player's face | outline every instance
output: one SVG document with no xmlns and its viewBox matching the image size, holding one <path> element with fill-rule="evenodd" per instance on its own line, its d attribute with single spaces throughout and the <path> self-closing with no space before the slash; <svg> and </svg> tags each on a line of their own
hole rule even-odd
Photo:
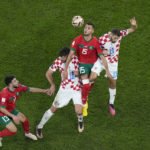
<svg viewBox="0 0 150 150">
<path fill-rule="evenodd" d="M 92 25 L 90 25 L 86 24 L 84 28 L 84 36 L 88 36 L 94 33 L 94 29 L 93 29 Z"/>
<path fill-rule="evenodd" d="M 66 62 L 68 55 L 66 56 L 62 56 L 61 58 L 61 62 L 64 63 Z"/>
<path fill-rule="evenodd" d="M 17 88 L 19 85 L 19 81 L 15 78 L 14 78 L 11 83 L 13 87 L 13 88 Z"/>
<path fill-rule="evenodd" d="M 111 42 L 113 43 L 117 42 L 117 41 L 119 38 L 119 36 L 111 34 Z"/>
</svg>

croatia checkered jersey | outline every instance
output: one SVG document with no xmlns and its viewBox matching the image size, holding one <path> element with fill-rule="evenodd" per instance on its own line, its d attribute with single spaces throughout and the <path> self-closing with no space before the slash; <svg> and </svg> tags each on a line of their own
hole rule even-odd
<svg viewBox="0 0 150 150">
<path fill-rule="evenodd" d="M 78 77 L 75 77 L 74 72 L 75 71 L 79 71 L 79 64 L 78 57 L 74 55 L 74 57 L 73 55 L 70 64 L 69 62 L 68 71 L 68 77 L 67 79 L 63 79 L 63 74 L 65 66 L 65 65 L 66 64 L 61 62 L 61 57 L 58 57 L 49 68 L 51 70 L 54 72 L 57 70 L 59 70 L 59 71 L 61 75 L 61 80 L 62 78 L 61 84 L 60 86 L 64 89 L 70 89 L 70 88 L 76 91 L 79 91 L 81 88 L 81 82 L 80 82 Z"/>
<path fill-rule="evenodd" d="M 15 109 L 16 105 L 15 104 L 16 100 L 20 97 L 21 93 L 24 92 L 28 91 L 29 89 L 28 87 L 23 85 L 19 85 L 16 89 L 15 87 L 15 91 L 11 92 L 13 91 L 10 91 L 6 86 L 0 93 L 0 107 L 5 108 L 6 110 L 10 112 L 14 109 Z M 3 116 L 4 114 L 0 112 L 0 116 Z"/>
<path fill-rule="evenodd" d="M 108 51 L 109 55 L 103 55 L 105 56 L 107 61 L 111 63 L 116 63 L 118 62 L 119 52 L 120 45 L 122 38 L 126 36 L 127 34 L 128 36 L 128 31 L 126 30 L 121 30 L 123 31 L 119 31 L 121 32 L 121 36 L 120 37 L 117 41 L 118 42 L 112 43 L 111 40 L 109 38 L 109 33 L 105 34 L 99 38 L 99 42 L 102 49 L 104 49 Z"/>
<path fill-rule="evenodd" d="M 91 40 L 90 41 L 86 41 L 84 37 L 84 35 L 80 35 L 74 39 L 71 44 L 71 48 L 70 49 L 74 51 L 76 51 L 78 58 L 80 63 L 94 64 L 97 60 L 98 56 L 103 55 L 102 52 L 102 51 L 98 42 L 98 39 L 97 38 L 93 36 Z"/>
</svg>

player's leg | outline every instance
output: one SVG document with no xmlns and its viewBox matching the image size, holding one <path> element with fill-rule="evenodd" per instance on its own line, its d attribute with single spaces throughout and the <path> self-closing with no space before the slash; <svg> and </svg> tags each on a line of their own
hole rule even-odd
<svg viewBox="0 0 150 150">
<path fill-rule="evenodd" d="M 16 127 L 9 117 L 7 116 L 0 116 L 0 124 L 6 127 L 4 130 L 0 131 L 0 147 L 2 147 L 2 137 L 5 137 L 13 135 L 17 132 L 17 128 Z"/>
<path fill-rule="evenodd" d="M 36 130 L 36 134 L 39 139 L 42 139 L 43 137 L 42 130 L 44 126 L 48 121 L 48 120 L 52 119 L 51 118 L 54 114 L 59 108 L 56 108 L 56 107 L 52 105 L 50 108 L 50 109 L 47 110 L 44 114 L 40 122 L 37 126 Z"/>
<path fill-rule="evenodd" d="M 91 69 L 93 65 L 94 64 L 84 64 L 80 63 L 79 66 L 79 70 L 83 86 L 82 89 L 82 94 L 81 92 L 82 96 L 83 111 L 83 115 L 86 116 L 88 115 L 87 111 L 88 107 L 87 100 L 90 86 L 89 77 L 90 71 L 91 73 Z"/>
<path fill-rule="evenodd" d="M 34 134 L 30 133 L 30 125 L 28 120 L 23 113 L 19 112 L 18 113 L 16 112 L 16 113 L 14 113 L 20 121 L 22 123 L 22 127 L 23 127 L 25 134 L 25 136 L 33 140 L 37 140 L 37 137 Z M 17 111 L 17 110 L 14 110 Z M 16 113 L 17 113 L 17 114 Z"/>
<path fill-rule="evenodd" d="M 75 111 L 77 115 L 78 119 L 78 130 L 79 132 L 83 132 L 84 128 L 83 118 L 82 109 L 82 102 L 81 95 L 81 91 L 72 91 L 72 96 L 74 97 L 72 97 L 75 108 Z"/>
<path fill-rule="evenodd" d="M 110 97 L 108 105 L 109 107 L 110 113 L 113 117 L 115 115 L 115 111 L 114 104 L 116 93 L 116 83 L 118 71 L 118 63 L 110 64 L 108 62 L 108 66 L 111 74 L 113 78 L 114 79 L 109 79 L 109 91 Z"/>
<path fill-rule="evenodd" d="M 90 84 L 89 92 L 91 92 L 94 86 L 96 78 L 100 75 L 101 71 L 105 68 L 104 67 L 102 63 L 99 58 L 98 59 L 93 66 L 91 70 L 90 77 L 89 76 Z"/>
<path fill-rule="evenodd" d="M 60 86 L 60 88 L 56 96 L 52 105 L 44 114 L 39 124 L 37 125 L 36 132 L 37 137 L 41 139 L 42 138 L 43 138 L 42 130 L 44 126 L 48 121 L 54 114 L 57 110 L 67 105 L 69 102 L 71 98 L 70 99 L 70 94 L 68 90 L 63 90 Z"/>
<path fill-rule="evenodd" d="M 114 104 L 116 93 L 116 80 L 112 79 L 109 79 L 109 91 L 110 97 L 108 105 L 109 107 L 110 113 L 113 117 L 115 115 L 115 111 Z"/>
</svg>

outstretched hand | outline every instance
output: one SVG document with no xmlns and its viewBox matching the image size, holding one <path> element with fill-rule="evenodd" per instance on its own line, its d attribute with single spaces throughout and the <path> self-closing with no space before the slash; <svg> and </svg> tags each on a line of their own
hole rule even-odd
<svg viewBox="0 0 150 150">
<path fill-rule="evenodd" d="M 130 20 L 131 25 L 136 26 L 136 24 L 137 26 L 135 17 L 131 19 Z"/>
</svg>

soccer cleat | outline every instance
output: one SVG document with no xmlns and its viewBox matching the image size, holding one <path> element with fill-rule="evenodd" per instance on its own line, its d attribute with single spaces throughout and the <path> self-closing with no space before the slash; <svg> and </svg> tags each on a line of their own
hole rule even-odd
<svg viewBox="0 0 150 150">
<path fill-rule="evenodd" d="M 33 140 L 37 140 L 37 137 L 31 133 L 27 133 L 29 134 L 25 134 L 25 136 Z"/>
<path fill-rule="evenodd" d="M 114 116 L 115 116 L 115 109 L 113 104 L 108 104 L 109 110 L 111 115 Z"/>
<path fill-rule="evenodd" d="M 83 132 L 84 128 L 84 123 L 82 122 L 78 122 L 78 129 L 79 133 Z"/>
<path fill-rule="evenodd" d="M 42 129 L 41 129 L 37 127 L 36 130 L 36 136 L 40 139 L 44 138 L 43 137 L 42 133 Z"/>
<path fill-rule="evenodd" d="M 83 106 L 83 115 L 84 117 L 88 115 L 87 108 L 88 110 L 88 103 L 87 101 L 85 106 Z"/>
<path fill-rule="evenodd" d="M 2 147 L 2 137 L 0 137 L 0 147 Z"/>
</svg>

